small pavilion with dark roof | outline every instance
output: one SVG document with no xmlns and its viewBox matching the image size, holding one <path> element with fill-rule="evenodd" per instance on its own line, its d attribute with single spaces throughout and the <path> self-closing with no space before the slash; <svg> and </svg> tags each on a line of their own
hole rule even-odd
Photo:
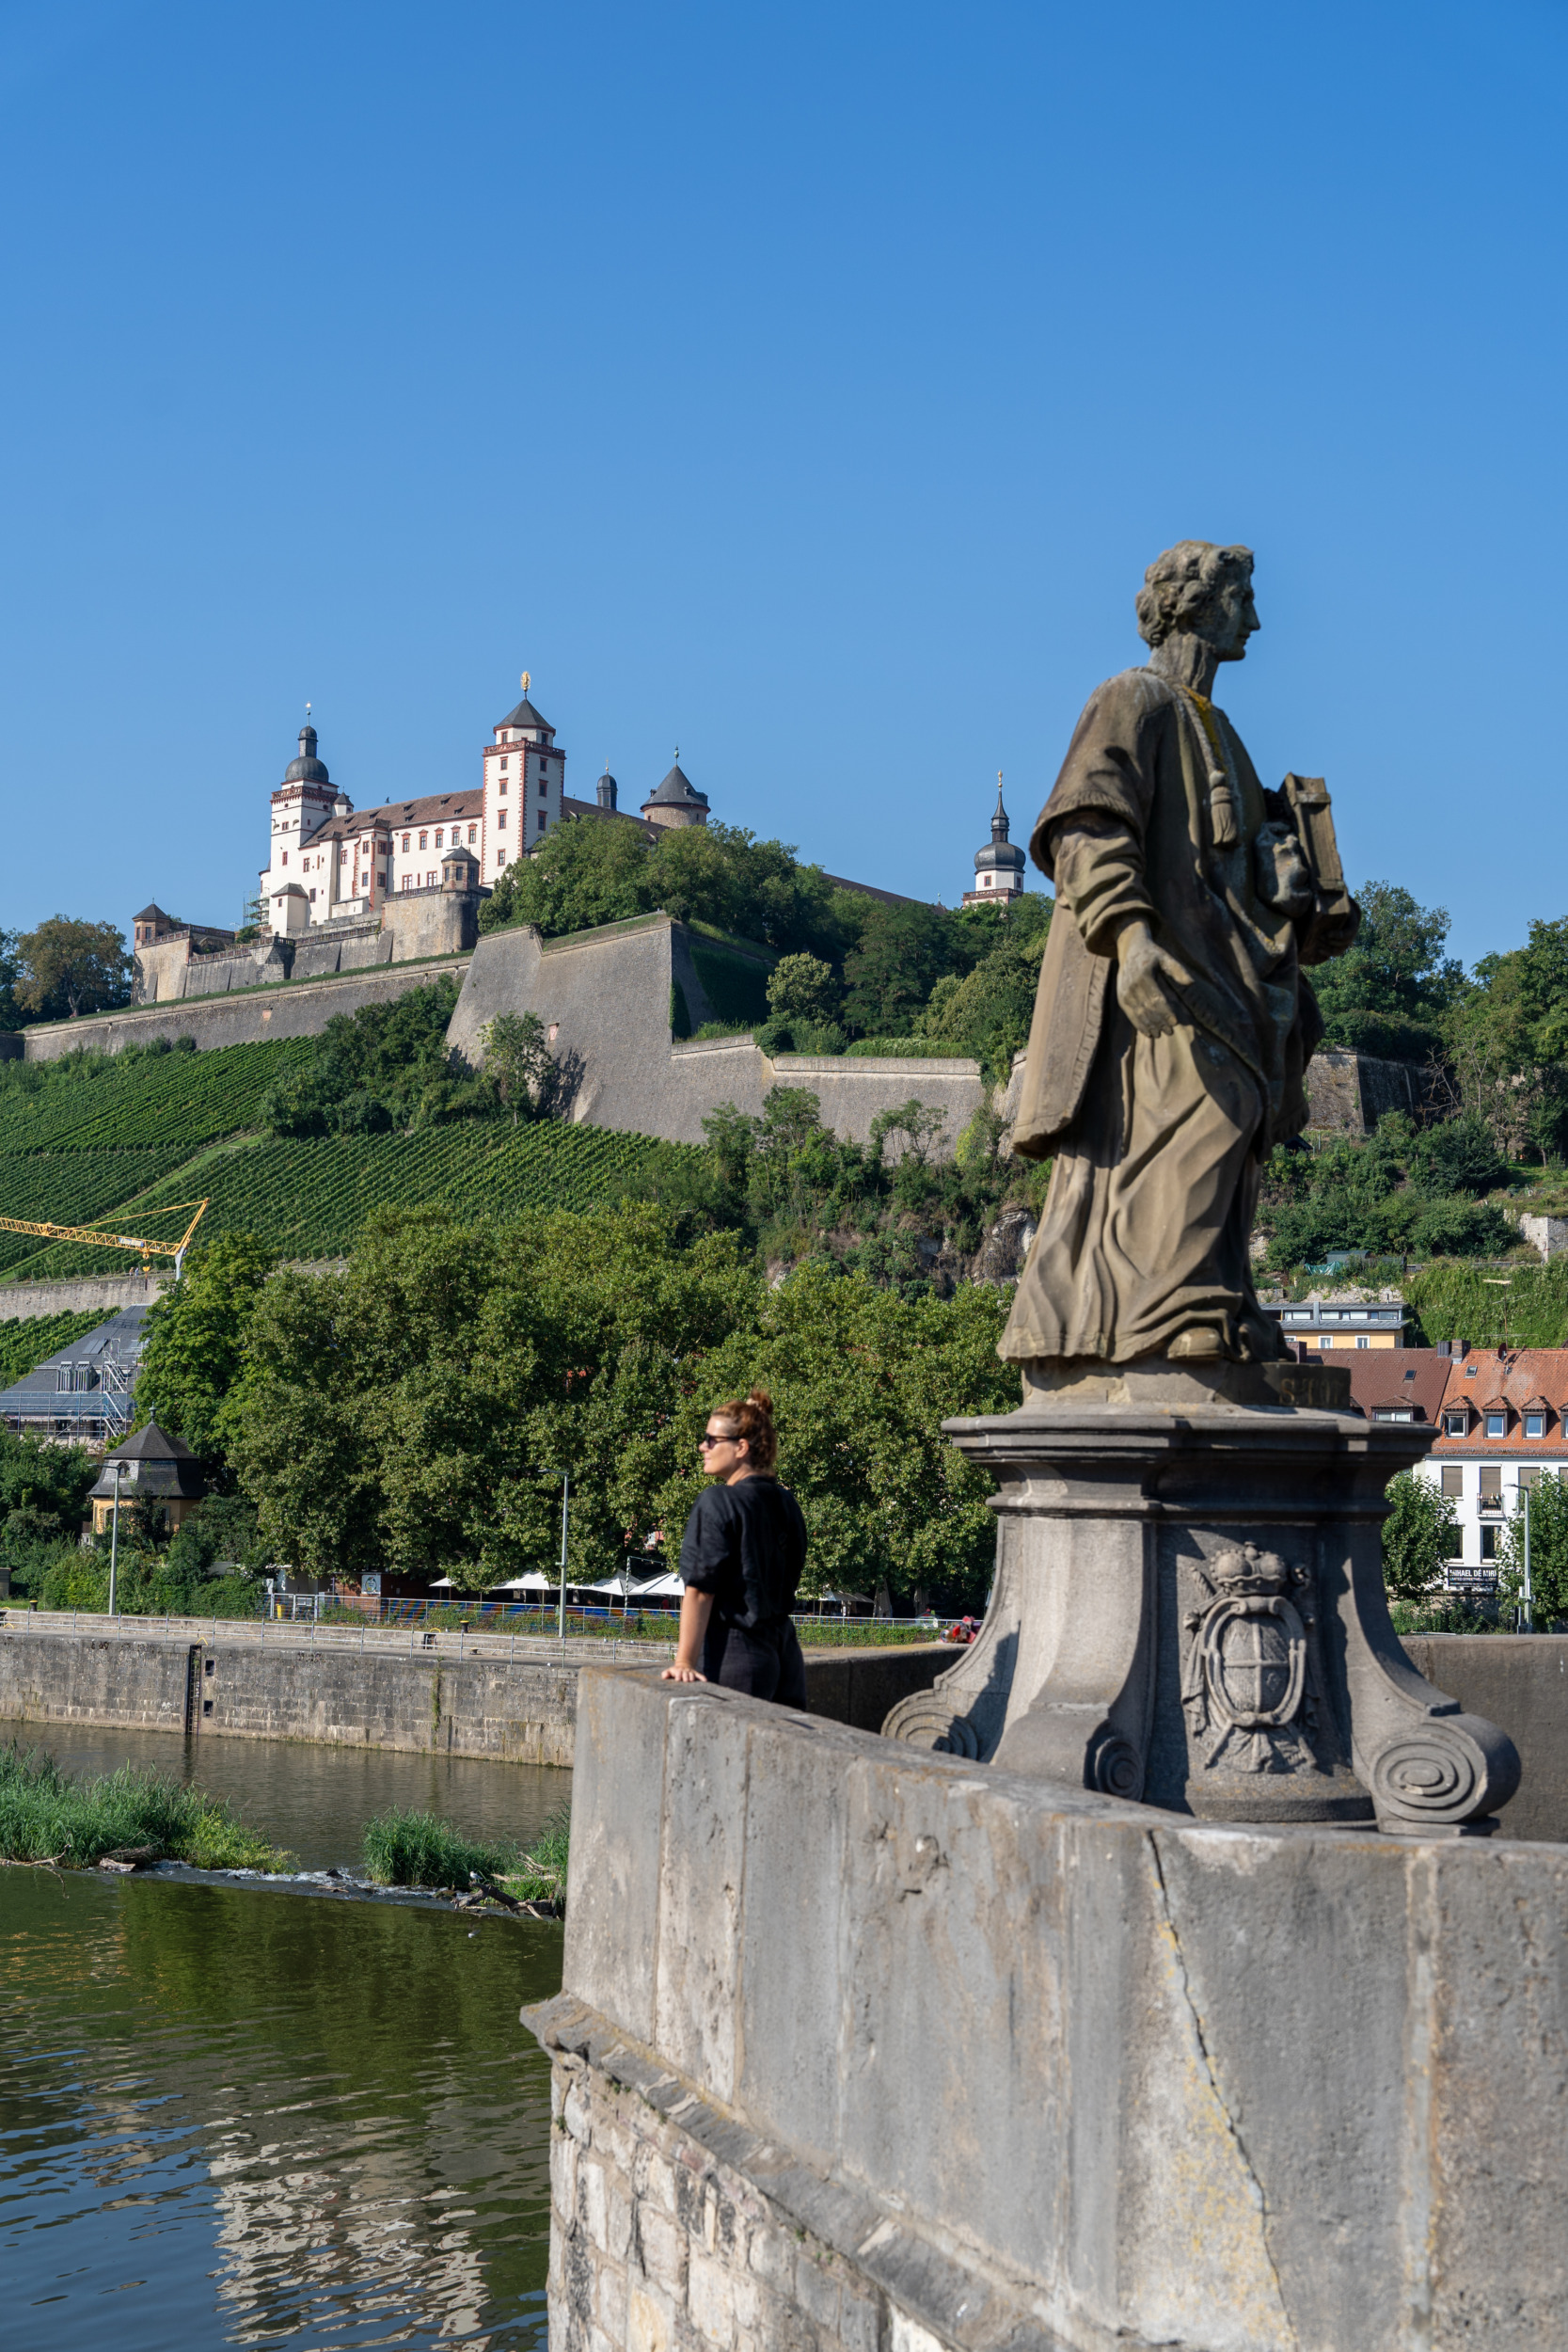
<svg viewBox="0 0 1568 2352">
<path fill-rule="evenodd" d="M 103 1456 L 102 1470 L 90 1492 L 95 1534 L 107 1531 L 113 1516 L 116 1487 L 115 1464 L 123 1464 L 119 1483 L 119 1499 L 122 1509 L 139 1503 L 151 1507 L 173 1533 L 208 1492 L 198 1460 L 184 1442 L 150 1422 Z"/>
</svg>

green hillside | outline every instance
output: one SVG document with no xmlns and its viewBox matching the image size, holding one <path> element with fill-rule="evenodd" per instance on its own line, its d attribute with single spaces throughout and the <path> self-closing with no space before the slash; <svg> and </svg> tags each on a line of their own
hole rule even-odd
<svg viewBox="0 0 1568 2352">
<path fill-rule="evenodd" d="M 633 1135 L 552 1121 L 514 1126 L 508 1117 L 460 1118 L 407 1134 L 284 1139 L 261 1134 L 257 1123 L 265 1091 L 311 1043 L 310 1040 L 98 1062 L 0 1070 L 0 1215 L 64 1223 L 113 1220 L 125 1231 L 175 1239 L 187 1219 L 159 1211 L 168 1203 L 209 1198 L 202 1234 L 250 1230 L 289 1257 L 323 1257 L 345 1251 L 369 1212 L 382 1205 L 446 1204 L 464 1218 L 545 1205 L 580 1208 L 617 1199 L 653 1153 L 679 1149 Z M 0 1280 L 119 1271 L 136 1262 L 108 1248 L 0 1232 Z"/>
</svg>

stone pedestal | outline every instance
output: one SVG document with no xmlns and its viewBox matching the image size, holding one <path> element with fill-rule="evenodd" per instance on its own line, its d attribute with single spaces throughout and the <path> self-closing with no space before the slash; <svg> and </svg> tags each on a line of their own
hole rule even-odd
<svg viewBox="0 0 1568 2352">
<path fill-rule="evenodd" d="M 1506 1734 L 1445 1696 L 1412 1669 L 1390 1625 L 1382 1575 L 1380 1535 L 1387 1480 L 1423 1456 L 1434 1433 L 1416 1424 L 1369 1422 L 1349 1410 L 1349 1373 L 1291 1365 L 1203 1367 L 1149 1359 L 1126 1368 L 1085 1362 L 1043 1367 L 1018 1414 L 946 1422 L 949 1438 L 1000 1480 L 997 1576 L 983 1631 L 962 1661 L 887 1716 L 889 1736 L 1203 1819 L 1269 1823 L 1370 1823 L 1402 1836 L 1484 1835 L 1519 1781 L 1519 1757 Z"/>
</svg>

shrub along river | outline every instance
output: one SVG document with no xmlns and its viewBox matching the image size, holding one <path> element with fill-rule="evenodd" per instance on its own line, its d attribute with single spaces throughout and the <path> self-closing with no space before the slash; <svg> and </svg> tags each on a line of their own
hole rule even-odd
<svg viewBox="0 0 1568 2352">
<path fill-rule="evenodd" d="M 0 1868 L 0 2269 L 8 2313 L 0 2333 L 23 2351 L 166 2352 L 260 2343 L 310 2352 L 387 2344 L 544 2348 L 548 2217 L 548 2070 L 516 2011 L 560 1988 L 561 1930 L 554 1923 L 464 1914 L 409 1899 L 368 1900 L 295 1882 Z M 308 1869 L 359 1871 L 364 1822 L 393 1806 L 430 1810 L 474 1838 L 530 1840 L 570 1790 L 562 1771 L 264 1741 L 202 1740 L 53 1725 L 10 1726 L 83 1776 L 131 1762 L 198 1781 Z"/>
</svg>

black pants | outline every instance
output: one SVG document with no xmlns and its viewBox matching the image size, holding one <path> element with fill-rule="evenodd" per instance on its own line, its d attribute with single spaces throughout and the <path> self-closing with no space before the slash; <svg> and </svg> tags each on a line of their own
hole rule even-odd
<svg viewBox="0 0 1568 2352">
<path fill-rule="evenodd" d="M 704 1648 L 703 1672 L 709 1681 L 749 1695 L 803 1710 L 806 1705 L 806 1684 L 803 1659 L 794 1627 L 786 1617 L 749 1629 L 710 1623 Z"/>
</svg>

